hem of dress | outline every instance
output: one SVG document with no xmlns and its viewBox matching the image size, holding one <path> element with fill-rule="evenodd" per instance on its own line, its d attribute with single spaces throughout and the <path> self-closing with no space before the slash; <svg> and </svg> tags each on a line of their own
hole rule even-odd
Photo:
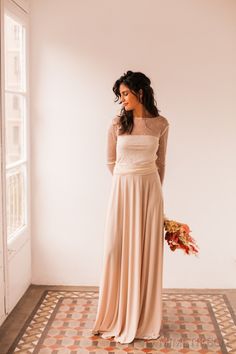
<svg viewBox="0 0 236 354">
<path fill-rule="evenodd" d="M 161 336 L 161 334 L 156 335 L 156 334 L 147 335 L 134 337 L 133 340 L 129 341 L 120 341 L 119 338 L 120 336 L 113 334 L 107 334 L 106 331 L 96 330 L 92 330 L 92 333 L 95 335 L 99 335 L 104 339 L 109 339 L 109 338 L 113 340 L 122 344 L 132 343 L 135 339 L 140 339 L 147 340 L 154 339 L 156 340 L 160 338 Z"/>
<path fill-rule="evenodd" d="M 135 339 L 159 339 L 161 336 L 161 334 L 157 335 L 153 335 L 141 336 L 135 337 Z"/>
</svg>

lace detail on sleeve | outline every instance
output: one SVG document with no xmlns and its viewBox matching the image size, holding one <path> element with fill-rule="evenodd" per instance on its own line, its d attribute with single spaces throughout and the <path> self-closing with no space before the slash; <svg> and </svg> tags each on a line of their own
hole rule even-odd
<svg viewBox="0 0 236 354">
<path fill-rule="evenodd" d="M 114 117 L 107 130 L 107 166 L 111 173 L 113 174 L 113 170 L 115 165 L 116 159 L 116 150 L 117 136 L 118 122 L 119 118 L 118 117 Z"/>
<path fill-rule="evenodd" d="M 167 119 L 163 117 L 163 122 L 161 131 L 159 139 L 159 144 L 157 152 L 157 156 L 156 163 L 157 167 L 161 182 L 162 185 L 163 183 L 165 172 L 165 162 L 166 158 L 167 144 L 169 129 L 169 123 Z"/>
</svg>

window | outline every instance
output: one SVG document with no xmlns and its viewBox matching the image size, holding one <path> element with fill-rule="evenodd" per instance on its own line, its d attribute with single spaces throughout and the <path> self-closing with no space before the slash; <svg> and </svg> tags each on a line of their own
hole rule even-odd
<svg viewBox="0 0 236 354">
<path fill-rule="evenodd" d="M 26 133 L 26 112 L 26 100 L 27 96 L 26 87 L 26 65 L 25 61 L 26 55 L 26 30 L 24 24 L 7 14 L 5 14 L 5 34 L 4 38 L 5 52 L 5 148 L 6 154 L 5 158 L 6 164 L 6 201 L 7 239 L 15 234 L 25 226 L 27 225 L 27 190 L 26 186 L 27 178 Z"/>
</svg>

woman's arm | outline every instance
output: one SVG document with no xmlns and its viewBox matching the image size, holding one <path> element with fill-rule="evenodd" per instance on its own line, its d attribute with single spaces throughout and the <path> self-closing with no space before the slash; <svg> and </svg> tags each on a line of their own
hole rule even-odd
<svg viewBox="0 0 236 354">
<path fill-rule="evenodd" d="M 165 163 L 166 157 L 167 145 L 169 129 L 169 124 L 167 120 L 165 118 L 165 124 L 163 129 L 162 130 L 159 140 L 159 144 L 157 152 L 157 156 L 156 163 L 157 167 L 161 182 L 162 185 L 163 183 L 165 172 Z"/>
<path fill-rule="evenodd" d="M 115 164 L 116 160 L 116 145 L 117 141 L 116 128 L 116 118 L 113 118 L 113 119 L 107 131 L 107 166 L 112 175 Z"/>
</svg>

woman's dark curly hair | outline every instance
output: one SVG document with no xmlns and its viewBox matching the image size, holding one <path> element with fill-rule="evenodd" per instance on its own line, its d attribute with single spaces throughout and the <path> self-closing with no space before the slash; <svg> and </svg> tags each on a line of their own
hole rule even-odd
<svg viewBox="0 0 236 354">
<path fill-rule="evenodd" d="M 121 96 L 119 89 L 121 83 L 128 87 L 133 94 L 139 99 L 139 91 L 141 88 L 143 92 L 142 99 L 142 103 L 147 111 L 154 117 L 160 116 L 159 112 L 161 111 L 157 107 L 153 89 L 151 86 L 151 80 L 144 74 L 140 72 L 134 72 L 129 70 L 122 76 L 116 81 L 113 87 L 113 91 L 116 95 L 115 102 L 119 100 Z M 121 134 L 128 131 L 130 134 L 133 128 L 133 111 L 126 111 L 123 106 L 119 115 L 120 119 L 119 121 L 120 125 L 120 130 Z M 121 104 L 121 102 L 118 103 Z"/>
</svg>

